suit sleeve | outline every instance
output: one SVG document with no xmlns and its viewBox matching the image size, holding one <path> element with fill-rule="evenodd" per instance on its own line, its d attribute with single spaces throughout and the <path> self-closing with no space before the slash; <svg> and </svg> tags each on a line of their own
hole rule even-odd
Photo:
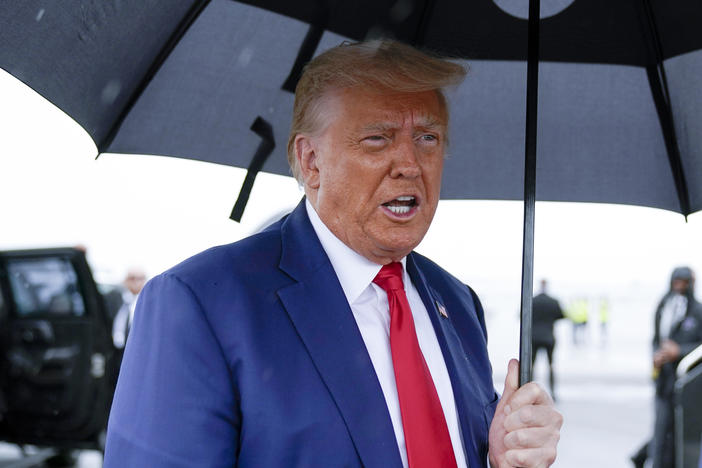
<svg viewBox="0 0 702 468">
<path fill-rule="evenodd" d="M 465 285 L 466 288 L 470 291 L 475 309 L 477 318 L 479 322 L 481 329 L 483 335 L 487 343 L 487 329 L 485 320 L 484 315 L 484 310 L 476 292 L 469 286 Z"/>
<path fill-rule="evenodd" d="M 236 465 L 240 423 L 235 391 L 229 367 L 213 329 L 192 290 L 176 276 L 165 274 L 151 280 L 140 295 L 127 345 L 109 421 L 104 464 L 104 468 L 141 467 L 159 468 L 202 467 L 231 467 Z"/>
</svg>

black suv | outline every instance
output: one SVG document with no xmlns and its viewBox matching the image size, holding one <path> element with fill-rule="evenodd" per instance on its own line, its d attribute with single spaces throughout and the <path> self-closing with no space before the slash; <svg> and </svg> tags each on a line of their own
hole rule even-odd
<svg viewBox="0 0 702 468">
<path fill-rule="evenodd" d="M 111 324 L 105 299 L 99 292 L 83 252 L 76 248 L 49 249 L 0 252 L 0 439 L 13 444 L 53 447 L 65 450 L 76 448 L 101 450 L 104 446 L 104 435 L 117 372 L 116 351 L 112 343 Z"/>
</svg>

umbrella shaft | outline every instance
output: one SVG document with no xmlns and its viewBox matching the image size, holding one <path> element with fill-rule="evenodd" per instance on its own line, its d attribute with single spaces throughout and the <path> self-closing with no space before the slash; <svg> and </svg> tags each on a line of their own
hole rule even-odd
<svg viewBox="0 0 702 468">
<path fill-rule="evenodd" d="M 524 224 L 522 270 L 521 309 L 520 334 L 520 363 L 519 382 L 520 386 L 532 380 L 532 348 L 531 344 L 532 324 L 533 259 L 534 253 L 535 192 L 536 180 L 538 82 L 539 40 L 539 28 L 540 4 L 539 0 L 529 0 L 527 84 L 526 129 L 524 187 Z"/>
</svg>

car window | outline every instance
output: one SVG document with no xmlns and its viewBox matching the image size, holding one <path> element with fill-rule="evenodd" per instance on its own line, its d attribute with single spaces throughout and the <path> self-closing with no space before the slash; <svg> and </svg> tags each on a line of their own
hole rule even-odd
<svg viewBox="0 0 702 468">
<path fill-rule="evenodd" d="M 11 259 L 7 261 L 7 270 L 16 312 L 21 317 L 46 314 L 82 316 L 85 312 L 85 306 L 79 290 L 78 279 L 74 269 L 69 259 L 54 257 L 52 258 L 30 259 Z"/>
</svg>

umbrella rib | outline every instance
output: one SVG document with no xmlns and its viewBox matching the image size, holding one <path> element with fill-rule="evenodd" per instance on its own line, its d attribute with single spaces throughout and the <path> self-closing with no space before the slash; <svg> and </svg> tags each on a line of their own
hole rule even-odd
<svg viewBox="0 0 702 468">
<path fill-rule="evenodd" d="M 106 151 L 112 143 L 126 117 L 151 81 L 186 32 L 201 13 L 210 2 L 210 0 L 197 0 L 193 4 L 188 12 L 171 35 L 137 86 L 132 93 L 129 99 L 107 134 L 100 142 L 96 142 L 99 154 Z"/>
<path fill-rule="evenodd" d="M 676 133 L 672 109 L 663 60 L 662 46 L 655 18 L 649 0 L 643 1 L 645 11 L 649 44 L 653 51 L 655 62 L 646 66 L 647 77 L 656 109 L 663 136 L 667 154 L 675 185 L 681 213 L 687 218 L 690 213 L 689 193 Z"/>
<path fill-rule="evenodd" d="M 686 217 L 690 214 L 690 205 L 688 188 L 680 153 L 670 104 L 665 98 L 664 84 L 661 82 L 657 67 L 651 66 L 646 67 L 648 80 L 662 131 L 667 154 L 670 166 L 675 183 L 681 213 Z"/>
<path fill-rule="evenodd" d="M 329 11 L 328 6 L 324 3 L 320 2 L 320 6 L 316 11 L 316 18 L 311 22 L 307 33 L 301 45 L 294 63 L 288 76 L 280 89 L 290 92 L 294 94 L 298 82 L 301 76 L 304 66 L 313 58 L 314 54 L 318 47 L 329 20 Z"/>
<path fill-rule="evenodd" d="M 304 66 L 311 60 L 320 42 L 325 29 L 324 27 L 314 24 L 310 24 L 308 31 L 301 45 L 294 63 L 288 76 L 282 85 L 281 89 L 294 94 L 298 82 L 301 77 Z"/>
<path fill-rule="evenodd" d="M 655 63 L 658 68 L 663 87 L 664 97 L 667 103 L 670 103 L 670 98 L 665 70 L 663 63 L 663 56 L 662 43 L 653 11 L 649 0 L 644 0 L 644 4 L 648 29 L 650 36 L 649 41 L 654 53 L 655 59 Z"/>
</svg>

